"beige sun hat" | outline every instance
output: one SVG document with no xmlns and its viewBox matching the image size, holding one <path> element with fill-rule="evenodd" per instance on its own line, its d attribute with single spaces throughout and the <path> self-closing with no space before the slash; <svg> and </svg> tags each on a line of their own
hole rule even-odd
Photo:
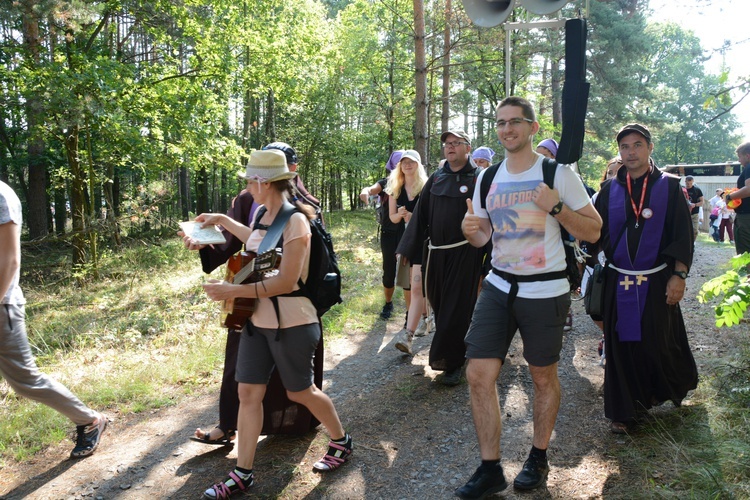
<svg viewBox="0 0 750 500">
<path fill-rule="evenodd" d="M 245 171 L 238 172 L 238 177 L 249 180 L 256 180 L 260 182 L 272 182 L 291 179 L 296 176 L 296 172 L 289 171 L 286 161 L 286 156 L 281 150 L 253 150 L 251 154 Z"/>
</svg>

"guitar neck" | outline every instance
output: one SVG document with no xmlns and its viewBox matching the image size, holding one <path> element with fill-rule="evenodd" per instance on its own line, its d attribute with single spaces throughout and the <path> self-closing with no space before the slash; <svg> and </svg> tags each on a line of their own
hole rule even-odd
<svg viewBox="0 0 750 500">
<path fill-rule="evenodd" d="M 239 271 L 235 274 L 232 280 L 232 284 L 241 284 L 255 271 L 254 266 L 255 268 L 255 258 L 254 258 Z"/>
</svg>

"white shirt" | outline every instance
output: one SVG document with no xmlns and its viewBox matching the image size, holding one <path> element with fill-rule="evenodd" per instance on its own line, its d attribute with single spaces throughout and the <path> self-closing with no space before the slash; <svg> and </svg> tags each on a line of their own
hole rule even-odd
<svg viewBox="0 0 750 500">
<path fill-rule="evenodd" d="M 21 202 L 11 187 L 0 180 L 0 225 L 8 223 L 14 223 L 20 227 L 22 224 L 22 213 Z M 20 267 L 16 272 L 11 282 L 8 290 L 1 302 L 3 304 L 9 304 L 22 305 L 26 302 L 19 284 L 20 272 Z"/>
<path fill-rule="evenodd" d="M 481 208 L 481 189 L 475 189 L 472 202 L 475 214 L 481 218 L 489 218 L 494 229 L 493 236 L 492 264 L 494 268 L 516 275 L 534 275 L 566 269 L 564 248 L 561 240 L 559 223 L 550 215 L 537 206 L 532 200 L 533 191 L 543 179 L 543 156 L 538 154 L 538 159 L 530 169 L 518 174 L 508 173 L 505 160 L 498 169 L 488 192 L 486 209 Z M 558 165 L 553 183 L 562 200 L 569 209 L 576 211 L 591 203 L 581 180 L 569 165 Z M 548 298 L 560 296 L 569 291 L 569 284 L 565 278 L 555 280 L 519 283 L 518 296 L 524 298 Z M 491 284 L 506 293 L 510 291 L 510 283 L 491 272 L 487 278 Z M 481 185 L 485 169 L 478 177 L 477 186 Z"/>
</svg>

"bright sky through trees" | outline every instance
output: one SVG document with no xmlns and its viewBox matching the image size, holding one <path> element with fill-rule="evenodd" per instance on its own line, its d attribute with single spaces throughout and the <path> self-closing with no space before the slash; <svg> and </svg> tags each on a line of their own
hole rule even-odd
<svg viewBox="0 0 750 500">
<path fill-rule="evenodd" d="M 701 43 L 709 59 L 706 64 L 709 72 L 719 74 L 724 64 L 730 71 L 730 83 L 738 78 L 750 76 L 750 59 L 747 55 L 750 50 L 750 32 L 747 28 L 746 20 L 750 14 L 750 2 L 734 0 L 683 0 L 679 2 L 672 0 L 651 0 L 650 5 L 654 13 L 653 21 L 672 21 L 687 29 L 692 30 L 701 39 Z M 742 123 L 745 139 L 750 141 L 750 95 L 733 110 L 738 121 Z"/>
</svg>

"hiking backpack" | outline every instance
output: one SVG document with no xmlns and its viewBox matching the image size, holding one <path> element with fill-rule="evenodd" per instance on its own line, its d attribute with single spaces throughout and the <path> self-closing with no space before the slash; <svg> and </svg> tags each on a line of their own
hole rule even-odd
<svg viewBox="0 0 750 500">
<path fill-rule="evenodd" d="M 336 254 L 333 247 L 332 237 L 324 227 L 319 217 L 309 220 L 311 235 L 311 243 L 308 276 L 306 281 L 298 280 L 299 290 L 279 296 L 285 297 L 298 296 L 305 296 L 310 300 L 316 309 L 319 318 L 336 304 L 342 303 L 341 292 L 341 275 Z M 299 211 L 295 206 L 287 207 L 279 213 L 276 218 L 282 226 L 282 230 L 292 213 Z M 266 210 L 264 206 L 258 209 L 255 219 L 255 226 L 259 222 Z M 269 234 L 277 220 L 268 229 Z M 275 242 L 270 246 L 276 246 Z"/>
<path fill-rule="evenodd" d="M 581 275 L 578 264 L 584 261 L 578 259 L 577 255 L 581 252 L 576 241 L 563 226 L 559 224 L 561 237 L 565 253 L 566 268 L 565 271 L 571 290 L 575 290 L 579 288 L 581 283 Z M 487 168 L 480 186 L 481 207 L 486 210 L 486 199 L 493 179 L 502 162 L 501 162 Z M 543 181 L 551 190 L 553 187 L 555 174 L 558 164 L 554 159 L 544 158 L 543 163 Z"/>
</svg>

